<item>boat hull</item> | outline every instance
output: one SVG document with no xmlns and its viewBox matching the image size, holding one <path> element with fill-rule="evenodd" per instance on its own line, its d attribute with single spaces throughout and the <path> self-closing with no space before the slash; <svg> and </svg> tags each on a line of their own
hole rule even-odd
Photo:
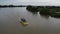
<svg viewBox="0 0 60 34">
<path fill-rule="evenodd" d="M 21 22 L 21 24 L 25 26 L 28 25 L 28 22 Z"/>
</svg>

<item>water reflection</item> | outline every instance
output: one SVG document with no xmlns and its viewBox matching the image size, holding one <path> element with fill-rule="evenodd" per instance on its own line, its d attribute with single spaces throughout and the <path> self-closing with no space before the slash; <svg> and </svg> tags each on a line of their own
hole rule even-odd
<svg viewBox="0 0 60 34">
<path fill-rule="evenodd" d="M 55 15 L 55 16 L 52 15 L 40 14 L 40 11 L 39 13 L 40 15 L 44 17 L 48 18 L 50 16 L 56 18 L 60 18 L 60 15 L 58 16 Z M 37 15 L 38 12 L 37 11 L 33 12 L 34 11 L 27 11 L 30 12 L 34 15 Z"/>
<path fill-rule="evenodd" d="M 41 14 L 39 15 L 47 19 L 50 17 L 47 15 L 41 15 Z"/>
<path fill-rule="evenodd" d="M 27 11 L 32 13 L 33 15 L 37 15 L 39 12 L 40 16 L 41 16 L 45 18 L 49 18 L 49 15 L 40 14 L 40 12 L 34 11 L 28 11 L 27 9 Z"/>
<path fill-rule="evenodd" d="M 27 11 L 32 13 L 33 15 L 37 15 L 38 12 L 36 11 L 31 11 L 27 10 Z"/>
</svg>

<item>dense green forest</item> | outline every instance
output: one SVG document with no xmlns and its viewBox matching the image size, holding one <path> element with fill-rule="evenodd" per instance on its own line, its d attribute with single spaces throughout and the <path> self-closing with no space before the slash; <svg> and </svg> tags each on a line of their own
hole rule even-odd
<svg viewBox="0 0 60 34">
<path fill-rule="evenodd" d="M 31 12 L 38 12 L 43 15 L 48 15 L 54 17 L 60 17 L 60 6 L 33 6 L 29 5 L 29 7 L 28 5 L 26 9 Z"/>
</svg>

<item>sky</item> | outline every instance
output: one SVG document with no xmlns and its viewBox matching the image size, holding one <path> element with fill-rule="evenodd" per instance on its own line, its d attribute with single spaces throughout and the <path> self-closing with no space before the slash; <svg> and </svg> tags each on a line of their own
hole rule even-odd
<svg viewBox="0 0 60 34">
<path fill-rule="evenodd" d="M 60 0 L 0 0 L 0 5 L 11 5 L 9 4 L 14 5 L 53 5 L 60 6 Z"/>
</svg>

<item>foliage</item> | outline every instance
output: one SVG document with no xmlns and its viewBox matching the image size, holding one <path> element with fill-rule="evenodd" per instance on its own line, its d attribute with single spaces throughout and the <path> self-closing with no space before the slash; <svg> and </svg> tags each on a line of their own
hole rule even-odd
<svg viewBox="0 0 60 34">
<path fill-rule="evenodd" d="M 32 12 L 40 12 L 40 14 L 47 15 L 54 17 L 60 17 L 60 13 L 56 13 L 59 12 L 60 12 L 60 7 L 58 6 L 33 6 L 29 5 L 31 6 L 27 6 L 27 10 L 31 11 Z"/>
</svg>

